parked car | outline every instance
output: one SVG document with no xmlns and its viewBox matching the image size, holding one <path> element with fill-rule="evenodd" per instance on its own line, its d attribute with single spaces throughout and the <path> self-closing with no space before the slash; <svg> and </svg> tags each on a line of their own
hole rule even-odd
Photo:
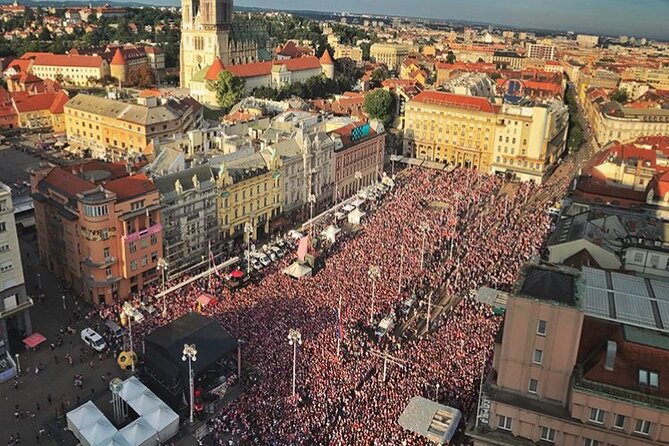
<svg viewBox="0 0 669 446">
<path fill-rule="evenodd" d="M 415 303 L 415 297 L 413 294 L 411 297 L 406 299 L 403 303 L 402 306 L 401 311 L 404 316 L 407 316 L 411 311 Z"/>
<path fill-rule="evenodd" d="M 260 263 L 264 266 L 266 267 L 270 265 L 271 263 L 271 262 L 270 258 L 266 255 L 262 254 L 259 258 Z"/>
<path fill-rule="evenodd" d="M 395 321 L 394 315 L 388 315 L 379 323 L 374 333 L 380 338 L 384 337 L 386 335 L 393 329 Z"/>
<path fill-rule="evenodd" d="M 84 342 L 88 346 L 99 352 L 103 351 L 107 347 L 103 337 L 91 328 L 86 328 L 81 331 L 81 338 Z"/>
<path fill-rule="evenodd" d="M 117 338 L 122 337 L 124 332 L 123 328 L 122 328 L 117 324 L 113 321 L 109 320 L 105 320 L 105 325 L 107 329 L 110 334 L 111 335 Z"/>
</svg>

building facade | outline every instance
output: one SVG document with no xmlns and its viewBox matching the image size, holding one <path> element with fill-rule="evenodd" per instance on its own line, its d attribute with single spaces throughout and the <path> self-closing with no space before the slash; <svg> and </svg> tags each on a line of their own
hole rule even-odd
<svg viewBox="0 0 669 446">
<path fill-rule="evenodd" d="M 66 55 L 46 53 L 26 53 L 21 58 L 29 60 L 29 70 L 35 75 L 43 79 L 51 79 L 71 85 L 82 86 L 89 86 L 97 84 L 99 80 L 110 74 L 109 62 L 98 56 L 78 55 Z"/>
<path fill-rule="evenodd" d="M 383 63 L 391 70 L 398 71 L 402 62 L 409 54 L 411 50 L 410 46 L 398 44 L 390 44 L 376 43 L 370 46 L 370 58 L 377 63 Z"/>
<path fill-rule="evenodd" d="M 669 444 L 669 395 L 666 384 L 669 344 L 665 322 L 665 283 L 592 268 L 584 268 L 581 273 L 569 268 L 551 268 L 532 264 L 524 269 L 513 295 L 508 298 L 501 341 L 496 344 L 491 372 L 482 387 L 476 423 L 467 429 L 476 446 L 551 444 L 569 446 L 621 445 L 628 446 Z M 661 316 L 653 317 L 655 301 L 660 307 Z M 656 292 L 648 306 L 649 295 Z"/>
<path fill-rule="evenodd" d="M 590 35 L 578 34 L 576 40 L 579 46 L 580 46 L 588 48 L 593 48 L 598 45 L 599 41 L 599 37 L 594 35 Z"/>
<path fill-rule="evenodd" d="M 157 268 L 158 258 L 163 257 L 162 230 L 159 193 L 151 181 L 143 174 L 128 175 L 126 165 L 93 161 L 65 168 L 49 167 L 33 171 L 31 178 L 40 259 L 59 279 L 63 280 L 94 304 L 113 304 L 142 289 L 158 277 Z"/>
<path fill-rule="evenodd" d="M 182 273 L 197 264 L 208 258 L 210 246 L 218 247 L 220 231 L 218 225 L 216 202 L 217 196 L 216 182 L 213 172 L 208 164 L 204 164 L 170 174 L 154 178 L 154 183 L 160 194 L 161 210 L 161 219 L 163 226 L 163 251 L 168 267 L 165 277 L 173 277 Z"/>
<path fill-rule="evenodd" d="M 528 44 L 527 49 L 527 58 L 536 59 L 549 60 L 553 60 L 557 59 L 556 47 L 551 45 L 532 44 Z"/>
<path fill-rule="evenodd" d="M 33 300 L 27 296 L 20 250 L 12 203 L 12 190 L 6 185 L 0 182 L 0 344 L 4 344 L 0 348 L 4 352 L 11 356 L 10 337 L 17 341 L 32 333 L 32 327 L 30 313 L 30 309 L 33 305 Z M 37 280 L 38 287 L 42 287 L 37 276 L 29 280 Z M 0 359 L 5 359 L 3 354 Z M 18 349 L 15 353 L 19 353 Z"/>
<path fill-rule="evenodd" d="M 202 106 L 191 98 L 176 99 L 142 98 L 140 103 L 132 104 L 83 94 L 79 94 L 65 105 L 65 125 L 68 141 L 72 149 L 81 152 L 88 150 L 93 157 L 116 161 L 139 155 L 149 155 L 147 148 L 154 138 L 185 132 L 193 128 L 199 128 L 202 121 Z"/>
<path fill-rule="evenodd" d="M 497 108 L 486 99 L 434 91 L 423 91 L 406 104 L 405 118 L 404 155 L 435 162 L 461 166 L 478 170 L 482 172 L 489 172 L 491 165 L 497 121 Z"/>
</svg>

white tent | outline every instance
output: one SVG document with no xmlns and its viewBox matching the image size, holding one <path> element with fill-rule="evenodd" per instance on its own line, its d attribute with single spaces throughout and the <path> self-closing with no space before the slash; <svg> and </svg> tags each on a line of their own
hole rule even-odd
<svg viewBox="0 0 669 446">
<path fill-rule="evenodd" d="M 134 399 L 125 401 L 138 415 L 142 416 L 145 414 L 150 412 L 160 405 L 162 401 L 154 395 L 151 391 L 147 389 L 141 394 Z"/>
<path fill-rule="evenodd" d="M 165 441 L 178 433 L 179 427 L 179 417 L 174 411 L 164 404 L 162 404 L 149 413 L 145 414 L 143 418 L 153 429 L 159 432 L 160 440 Z"/>
<path fill-rule="evenodd" d="M 93 424 L 81 430 L 81 436 L 80 441 L 83 446 L 97 446 L 108 441 L 117 433 L 117 429 L 113 425 L 106 417 L 102 416 Z"/>
<path fill-rule="evenodd" d="M 352 206 L 357 207 L 361 206 L 365 201 L 365 199 L 358 196 L 351 204 Z"/>
<path fill-rule="evenodd" d="M 322 234 L 326 239 L 332 243 L 335 243 L 337 234 L 341 231 L 341 230 L 333 225 L 331 225 L 325 229 L 322 233 Z"/>
<path fill-rule="evenodd" d="M 356 225 L 360 225 L 362 219 L 366 214 L 358 209 L 357 208 L 348 214 L 348 223 Z"/>
<path fill-rule="evenodd" d="M 345 212 L 350 212 L 354 210 L 356 208 L 350 204 L 347 204 L 341 209 Z"/>
<path fill-rule="evenodd" d="M 129 401 L 134 399 L 141 395 L 147 389 L 145 385 L 140 382 L 135 376 L 133 376 L 123 382 L 123 386 L 119 394 L 121 398 L 125 401 Z"/>
<path fill-rule="evenodd" d="M 127 426 L 118 432 L 127 440 L 127 442 L 134 446 L 152 446 L 157 443 L 156 439 L 159 433 L 151 427 L 143 418 L 138 418 Z"/>
<path fill-rule="evenodd" d="M 283 273 L 297 279 L 300 279 L 304 277 L 311 277 L 312 273 L 312 269 L 305 265 L 296 262 L 291 265 L 283 270 Z"/>
<path fill-rule="evenodd" d="M 112 438 L 105 442 L 100 445 L 101 446 L 133 446 L 133 444 L 129 443 L 123 436 L 120 432 L 117 432 Z"/>
<path fill-rule="evenodd" d="M 67 425 L 68 429 L 72 431 L 77 438 L 81 440 L 81 431 L 96 424 L 99 419 L 105 417 L 102 413 L 92 401 L 87 401 L 85 404 L 71 411 L 66 414 Z"/>
</svg>

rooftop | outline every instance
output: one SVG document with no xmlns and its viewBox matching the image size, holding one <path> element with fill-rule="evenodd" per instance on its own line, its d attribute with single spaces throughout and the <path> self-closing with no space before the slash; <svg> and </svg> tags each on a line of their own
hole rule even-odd
<svg viewBox="0 0 669 446">
<path fill-rule="evenodd" d="M 458 108 L 489 113 L 495 113 L 495 108 L 487 99 L 479 97 L 459 95 L 450 93 L 434 91 L 422 91 L 409 102 L 414 103 L 420 103 L 452 108 Z"/>
<path fill-rule="evenodd" d="M 549 268 L 532 265 L 527 268 L 520 290 L 520 294 L 531 297 L 536 299 L 555 302 L 572 306 L 576 306 L 575 287 L 575 278 L 573 274 Z"/>
</svg>

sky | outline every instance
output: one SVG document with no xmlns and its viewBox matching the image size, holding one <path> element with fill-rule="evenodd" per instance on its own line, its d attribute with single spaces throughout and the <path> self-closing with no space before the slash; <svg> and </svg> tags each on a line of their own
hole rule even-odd
<svg viewBox="0 0 669 446">
<path fill-rule="evenodd" d="M 320 2 L 313 0 L 236 0 L 235 5 L 264 7 L 277 9 L 345 11 L 355 13 L 363 13 L 368 12 L 381 15 L 397 15 L 486 22 L 530 28 L 569 30 L 611 35 L 625 35 L 669 40 L 669 27 L 666 22 L 669 17 L 669 0 L 488 0 L 334 0 L 330 2 Z"/>
</svg>

